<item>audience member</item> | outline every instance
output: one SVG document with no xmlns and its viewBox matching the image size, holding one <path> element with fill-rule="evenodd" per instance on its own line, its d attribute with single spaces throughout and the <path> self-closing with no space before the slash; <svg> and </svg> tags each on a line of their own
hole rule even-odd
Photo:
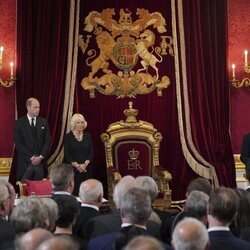
<svg viewBox="0 0 250 250">
<path fill-rule="evenodd" d="M 53 191 L 53 195 L 52 197 L 63 194 L 70 195 L 72 194 L 74 187 L 74 173 L 73 169 L 70 165 L 66 164 L 59 164 L 55 166 L 50 170 L 50 179 L 52 186 Z"/>
<path fill-rule="evenodd" d="M 47 210 L 48 216 L 48 225 L 47 229 L 51 232 L 53 233 L 55 230 L 55 223 L 58 216 L 58 208 L 57 204 L 53 199 L 49 198 L 42 198 L 41 200 L 44 205 L 46 210 Z"/>
<path fill-rule="evenodd" d="M 248 191 L 241 189 L 235 189 L 235 192 L 239 200 L 239 202 L 237 208 L 236 216 L 234 218 L 234 222 L 230 227 L 231 230 L 235 236 L 250 242 L 250 218 L 249 214 L 250 208 L 250 194 Z"/>
<path fill-rule="evenodd" d="M 36 250 L 75 250 L 79 249 L 79 246 L 77 242 L 70 237 L 66 235 L 64 236 L 60 236 L 51 238 L 43 242 L 38 246 Z"/>
<path fill-rule="evenodd" d="M 125 250 L 164 250 L 164 248 L 160 242 L 156 239 L 152 237 L 148 236 L 138 236 L 136 237 L 130 241 L 124 249 Z"/>
<path fill-rule="evenodd" d="M 191 193 L 191 192 L 195 190 L 196 191 L 201 191 L 207 194 L 208 195 L 209 195 L 212 189 L 212 186 L 210 182 L 206 179 L 202 177 L 198 177 L 193 180 L 188 184 L 186 196 Z"/>
<path fill-rule="evenodd" d="M 215 189 L 211 191 L 209 199 L 208 212 L 208 219 L 209 229 L 208 229 L 211 246 L 211 250 L 221 250 L 219 249 L 235 250 L 240 249 L 238 250 L 250 249 L 250 243 L 247 242 L 236 237 L 230 232 L 229 227 L 235 216 L 238 204 L 238 199 L 235 191 L 229 188 L 220 187 Z"/>
<path fill-rule="evenodd" d="M 86 234 L 85 230 L 89 230 L 85 226 L 86 221 L 91 218 L 100 215 L 99 209 L 102 205 L 103 193 L 103 187 L 101 182 L 97 180 L 93 179 L 89 179 L 85 181 L 80 185 L 79 196 L 81 203 L 80 214 L 78 215 L 74 229 L 74 234 L 83 239 Z"/>
<path fill-rule="evenodd" d="M 146 235 L 148 234 L 146 226 L 149 217 L 152 211 L 151 200 L 147 192 L 139 188 L 130 188 L 127 192 L 123 197 L 120 203 L 120 213 L 122 222 L 121 229 L 117 232 L 112 233 L 101 236 L 94 239 L 90 240 L 88 247 L 88 249 L 113 249 L 118 250 L 123 248 L 130 240 L 139 235 Z"/>
<path fill-rule="evenodd" d="M 197 215 L 197 219 L 199 219 L 206 227 L 207 223 L 207 209 L 209 197 L 207 194 L 201 191 L 196 191 L 194 190 L 188 195 L 185 207 L 185 211 L 189 212 L 194 213 Z"/>
<path fill-rule="evenodd" d="M 159 191 L 157 184 L 153 178 L 149 176 L 139 176 L 137 177 L 136 178 L 136 183 L 137 187 L 147 191 L 149 194 L 150 195 L 152 204 L 153 204 L 154 200 L 157 198 Z M 153 208 L 153 210 L 150 216 L 149 220 L 155 221 L 156 222 L 160 225 L 164 222 L 166 218 L 171 216 L 171 214 L 167 212 L 158 210 L 158 209 Z"/>
<path fill-rule="evenodd" d="M 14 242 L 15 236 L 15 232 L 13 226 L 9 223 L 8 219 L 10 215 L 14 205 L 15 193 L 13 186 L 9 183 L 3 180 L 0 180 L 0 248 L 2 248 L 4 244 L 6 246 Z"/>
<path fill-rule="evenodd" d="M 44 205 L 39 198 L 33 197 L 34 196 L 30 196 L 28 197 L 23 197 L 20 201 L 18 205 L 14 208 L 10 217 L 10 221 L 14 228 L 17 236 L 21 236 L 20 235 L 29 231 L 32 229 L 37 228 L 42 228 L 46 229 L 48 225 L 48 214 L 46 209 Z"/>
<path fill-rule="evenodd" d="M 18 153 L 17 168 L 17 180 L 24 181 L 25 179 L 36 180 L 41 180 L 47 176 L 47 166 L 46 159 L 48 154 L 50 139 L 50 132 L 47 120 L 38 116 L 39 115 L 40 107 L 39 101 L 35 98 L 29 98 L 26 102 L 27 114 L 15 121 L 14 134 L 15 145 Z"/>
<path fill-rule="evenodd" d="M 71 127 L 71 131 L 65 135 L 64 142 L 64 162 L 71 165 L 74 169 L 74 180 L 75 184 L 73 192 L 74 195 L 77 196 L 79 192 L 80 183 L 92 177 L 92 170 L 91 168 L 93 156 L 93 147 L 92 142 L 91 135 L 87 132 L 85 130 L 87 126 L 87 122 L 83 116 L 83 115 L 77 113 L 72 116 L 70 123 Z"/>
<path fill-rule="evenodd" d="M 54 199 L 58 206 L 58 217 L 56 221 L 56 229 L 54 233 L 56 235 L 67 235 L 78 243 L 80 247 L 79 249 L 85 249 L 86 247 L 86 242 L 83 240 L 72 234 L 73 230 L 73 227 L 76 221 L 76 219 L 78 215 L 79 209 L 79 205 L 77 200 L 74 196 L 70 195 L 56 195 Z"/>
<path fill-rule="evenodd" d="M 208 249 L 209 244 L 208 233 L 206 228 L 203 223 L 198 220 L 194 218 L 185 218 L 177 224 L 174 230 L 172 239 L 172 243 L 173 245 L 175 250 L 203 250 Z"/>
<path fill-rule="evenodd" d="M 88 229 L 88 231 L 84 238 L 89 239 L 97 237 L 105 234 L 119 231 L 121 226 L 122 220 L 121 222 L 120 211 L 121 203 L 126 192 L 130 189 L 137 186 L 136 185 L 135 178 L 131 176 L 124 176 L 117 184 L 114 189 L 113 194 L 113 199 L 115 203 L 117 209 L 112 213 L 107 215 L 97 216 L 88 220 L 86 226 Z M 154 222 L 150 221 L 148 221 L 147 226 L 148 232 L 153 236 L 160 238 L 160 228 L 158 224 Z"/>
<path fill-rule="evenodd" d="M 37 249 L 38 245 L 39 245 L 46 240 L 52 238 L 53 236 L 53 234 L 47 230 L 40 228 L 36 228 L 29 231 L 23 235 L 19 237 L 16 241 L 16 250 L 32 250 Z"/>
<path fill-rule="evenodd" d="M 194 191 L 199 191 L 209 195 L 212 189 L 212 187 L 210 183 L 207 179 L 201 177 L 197 177 L 199 178 L 196 178 L 189 183 L 187 189 L 186 195 L 187 199 L 189 195 L 190 194 Z M 167 217 L 163 224 L 162 225 L 162 237 L 163 241 L 169 244 L 171 243 L 171 238 L 174 220 L 175 220 L 175 217 Z"/>
</svg>

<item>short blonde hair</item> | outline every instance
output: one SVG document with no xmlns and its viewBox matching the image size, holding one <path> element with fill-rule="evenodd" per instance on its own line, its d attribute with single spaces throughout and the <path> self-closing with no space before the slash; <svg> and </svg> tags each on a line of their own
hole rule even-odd
<svg viewBox="0 0 250 250">
<path fill-rule="evenodd" d="M 84 128 L 85 130 L 87 126 L 87 122 L 82 114 L 77 113 L 73 115 L 71 119 L 70 124 L 71 128 L 70 128 L 72 132 L 75 128 L 77 120 L 78 121 L 83 121 L 84 123 Z"/>
</svg>

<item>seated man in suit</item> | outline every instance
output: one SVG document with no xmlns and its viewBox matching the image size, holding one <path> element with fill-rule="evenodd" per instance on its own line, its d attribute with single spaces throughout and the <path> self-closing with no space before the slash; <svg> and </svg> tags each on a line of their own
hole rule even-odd
<svg viewBox="0 0 250 250">
<path fill-rule="evenodd" d="M 81 204 L 80 213 L 77 218 L 75 226 L 73 231 L 75 235 L 76 235 L 81 238 L 84 238 L 84 231 L 89 229 L 85 227 L 85 225 L 86 221 L 91 218 L 100 215 L 99 209 L 102 205 L 103 193 L 103 186 L 101 182 L 95 179 L 89 179 L 81 183 L 79 191 L 79 197 L 81 201 Z"/>
<path fill-rule="evenodd" d="M 233 250 L 245 250 L 250 249 L 250 243 L 235 237 L 230 231 L 229 226 L 235 217 L 236 211 L 238 204 L 238 200 L 234 190 L 229 188 L 220 187 L 215 189 L 211 191 L 209 199 L 208 210 L 208 218 L 209 230 L 208 228 L 210 243 L 211 243 L 210 248 L 212 250 L 218 250 L 222 249 Z"/>
<path fill-rule="evenodd" d="M 208 233 L 206 228 L 204 224 L 198 220 L 194 218 L 186 218 L 184 219 L 178 223 L 174 230 L 172 243 L 174 247 L 175 250 L 193 249 L 198 250 L 202 250 L 209 249 L 209 242 Z"/>
<path fill-rule="evenodd" d="M 56 195 L 54 199 L 58 206 L 58 217 L 56 221 L 56 229 L 54 233 L 54 235 L 59 236 L 67 236 L 77 242 L 81 250 L 82 249 L 86 249 L 87 242 L 84 240 L 74 235 L 73 234 L 73 227 L 76 221 L 77 216 L 79 212 L 79 205 L 77 199 L 72 195 Z"/>
<path fill-rule="evenodd" d="M 114 189 L 113 196 L 113 198 L 117 208 L 113 213 L 106 215 L 97 216 L 88 220 L 86 226 L 88 230 L 84 238 L 88 240 L 105 234 L 119 231 L 122 221 L 121 222 L 120 211 L 121 203 L 126 192 L 130 189 L 137 186 L 136 185 L 135 178 L 131 176 L 124 176 L 117 184 Z M 148 221 L 147 224 L 147 229 L 151 235 L 160 238 L 160 226 L 156 223 L 152 221 Z"/>
<path fill-rule="evenodd" d="M 157 198 L 159 191 L 157 184 L 153 178 L 149 176 L 139 176 L 137 177 L 136 178 L 136 183 L 137 187 L 147 191 L 149 193 L 151 200 L 152 203 Z M 152 212 L 150 217 L 149 220 L 155 221 L 161 225 L 166 219 L 166 218 L 171 217 L 171 214 L 165 211 L 161 211 L 153 208 L 153 212 Z"/>
<path fill-rule="evenodd" d="M 15 206 L 10 217 L 10 221 L 13 226 L 18 237 L 24 233 L 25 233 L 35 228 L 42 228 L 47 229 L 48 225 L 47 223 L 48 221 L 48 213 L 45 206 L 42 201 L 38 198 L 34 196 L 28 196 L 22 198 L 16 207 Z"/>
<path fill-rule="evenodd" d="M 5 243 L 5 245 L 10 244 L 14 241 L 15 237 L 15 232 L 13 226 L 9 223 L 8 218 L 10 215 L 12 211 L 14 205 L 15 193 L 13 186 L 9 183 L 3 180 L 0 180 L 0 249 Z"/>
<path fill-rule="evenodd" d="M 90 240 L 88 247 L 89 250 L 93 249 L 122 249 L 130 240 L 139 235 L 148 235 L 149 233 L 146 226 L 147 225 L 147 221 L 152 211 L 151 204 L 151 200 L 147 192 L 139 188 L 130 188 L 127 192 L 123 197 L 120 204 L 120 214 L 122 222 L 121 229 L 117 232 L 112 233 L 101 236 Z"/>
<path fill-rule="evenodd" d="M 74 172 L 72 166 L 68 164 L 62 164 L 64 163 L 54 166 L 50 171 L 50 180 L 52 185 L 53 193 L 52 198 L 57 195 L 61 195 L 62 194 L 67 195 L 71 195 L 74 189 Z"/>
</svg>

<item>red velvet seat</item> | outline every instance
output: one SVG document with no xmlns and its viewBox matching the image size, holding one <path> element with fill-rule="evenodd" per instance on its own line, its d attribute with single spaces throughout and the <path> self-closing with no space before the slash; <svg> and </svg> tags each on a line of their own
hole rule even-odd
<svg viewBox="0 0 250 250">
<path fill-rule="evenodd" d="M 40 196 L 51 196 L 52 190 L 52 186 L 50 180 L 46 179 L 33 181 L 26 179 L 24 183 L 18 182 L 17 181 L 17 185 L 19 185 L 19 189 L 20 197 L 25 196 L 33 195 Z"/>
</svg>

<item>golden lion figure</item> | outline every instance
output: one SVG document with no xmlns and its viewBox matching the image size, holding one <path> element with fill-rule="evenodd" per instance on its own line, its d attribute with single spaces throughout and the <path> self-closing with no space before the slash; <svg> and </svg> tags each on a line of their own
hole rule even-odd
<svg viewBox="0 0 250 250">
<path fill-rule="evenodd" d="M 113 60 L 113 57 L 112 52 L 113 48 L 116 44 L 115 40 L 112 37 L 107 31 L 100 31 L 96 37 L 97 44 L 100 50 L 100 52 L 99 56 L 90 63 L 89 64 L 89 60 L 96 56 L 96 50 L 92 50 L 88 51 L 93 54 L 91 55 L 86 60 L 86 64 L 91 67 L 91 71 L 88 76 L 90 80 L 94 78 L 92 77 L 101 69 L 102 69 L 104 73 L 111 73 L 112 71 L 108 69 L 109 63 L 107 62 L 109 59 Z"/>
</svg>

